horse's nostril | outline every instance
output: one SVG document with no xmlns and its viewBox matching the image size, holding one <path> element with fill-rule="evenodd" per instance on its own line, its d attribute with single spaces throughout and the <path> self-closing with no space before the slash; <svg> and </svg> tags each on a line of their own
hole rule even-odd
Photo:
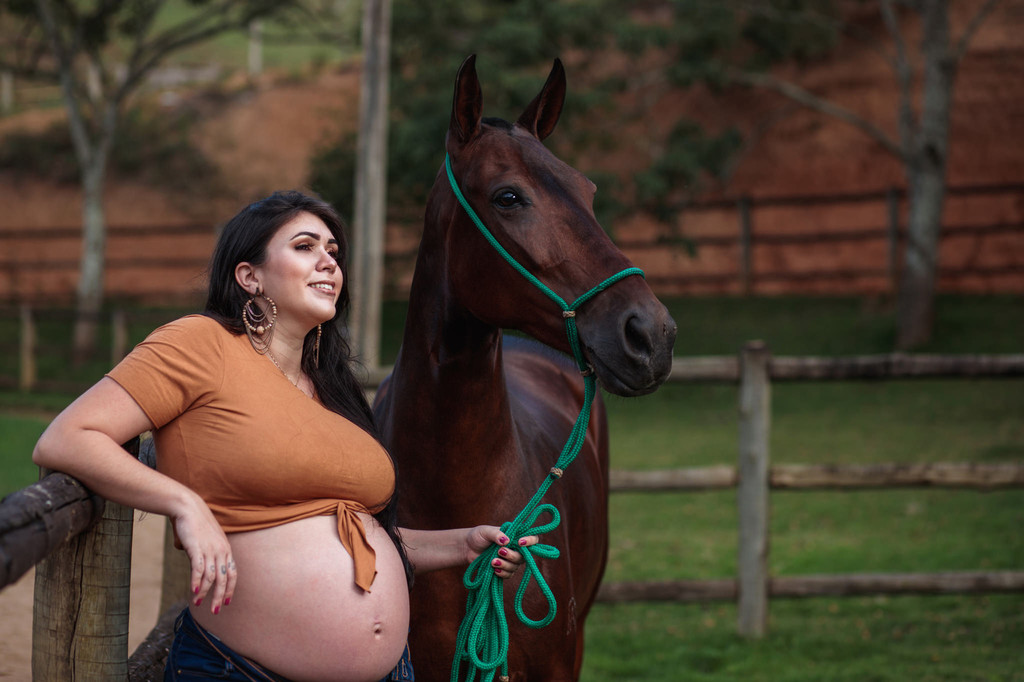
<svg viewBox="0 0 1024 682">
<path fill-rule="evenodd" d="M 651 350 L 651 343 L 648 335 L 644 330 L 644 326 L 642 322 L 636 315 L 632 315 L 627 320 L 625 326 L 625 340 L 627 349 L 632 353 L 638 355 L 649 355 Z"/>
</svg>

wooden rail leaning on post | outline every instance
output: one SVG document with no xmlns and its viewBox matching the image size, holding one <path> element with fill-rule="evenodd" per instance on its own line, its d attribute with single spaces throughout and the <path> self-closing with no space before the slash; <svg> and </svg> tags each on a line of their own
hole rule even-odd
<svg viewBox="0 0 1024 682">
<path fill-rule="evenodd" d="M 33 621 L 32 668 L 34 680 L 127 680 L 128 623 L 133 509 L 105 500 L 100 520 L 88 531 L 67 539 L 36 567 Z M 133 455 L 138 454 L 138 438 L 128 445 Z"/>
<path fill-rule="evenodd" d="M 184 600 L 162 610 L 163 614 L 155 628 L 129 659 L 128 654 L 128 623 L 133 509 L 101 499 L 65 473 L 51 472 L 37 482 L 4 498 L 0 504 L 0 588 L 10 585 L 36 565 L 32 655 L 33 679 L 37 681 L 95 680 L 146 681 L 161 678 L 172 634 L 173 619 L 185 605 Z M 165 602 L 171 594 L 185 595 L 179 551 L 165 557 Z M 134 455 L 139 454 L 139 438 L 124 446 Z"/>
</svg>

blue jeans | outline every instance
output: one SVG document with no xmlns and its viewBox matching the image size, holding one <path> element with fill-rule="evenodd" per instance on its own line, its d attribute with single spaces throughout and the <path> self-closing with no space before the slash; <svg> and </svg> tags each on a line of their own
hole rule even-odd
<svg viewBox="0 0 1024 682">
<path fill-rule="evenodd" d="M 178 617 L 175 624 L 175 635 L 169 653 L 163 682 L 189 682 L 203 680 L 225 680 L 233 682 L 289 682 L 289 680 L 267 669 L 255 662 L 235 652 L 197 623 L 186 608 Z M 380 682 L 410 681 L 414 682 L 415 678 L 409 655 L 408 646 L 395 669 Z"/>
</svg>

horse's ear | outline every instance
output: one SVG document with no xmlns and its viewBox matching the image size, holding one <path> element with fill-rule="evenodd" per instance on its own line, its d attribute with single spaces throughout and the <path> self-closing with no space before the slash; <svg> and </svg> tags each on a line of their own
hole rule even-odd
<svg viewBox="0 0 1024 682">
<path fill-rule="evenodd" d="M 518 123 L 529 131 L 540 140 L 544 139 L 553 131 L 561 113 L 566 92 L 566 81 L 564 68 L 560 60 L 556 58 L 548 78 L 541 91 L 519 118 Z"/>
<path fill-rule="evenodd" d="M 476 136 L 479 131 L 482 112 L 482 93 L 475 68 L 476 54 L 469 56 L 463 63 L 459 70 L 456 81 L 449 133 L 460 145 L 464 145 Z"/>
</svg>

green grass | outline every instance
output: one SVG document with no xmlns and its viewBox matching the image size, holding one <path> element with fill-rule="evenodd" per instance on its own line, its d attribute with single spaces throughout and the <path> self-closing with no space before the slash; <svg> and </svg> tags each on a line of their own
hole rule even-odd
<svg viewBox="0 0 1024 682">
<path fill-rule="evenodd" d="M 1021 595 L 775 600 L 770 603 L 769 633 L 763 641 L 747 642 L 737 636 L 734 604 L 676 605 L 654 604 L 596 605 L 588 620 L 584 682 L 629 680 L 802 681 L 835 680 L 1023 680 L 1024 599 Z M 980 492 L 918 489 L 851 492 L 773 492 L 769 565 L 772 575 L 869 572 L 933 572 L 953 570 L 1021 570 L 1024 565 L 1024 490 Z M 775 463 L 987 462 L 1024 461 L 1024 379 L 774 384 L 772 391 L 771 458 Z M 738 349 L 746 339 L 764 338 L 777 355 L 888 353 L 891 342 L 891 312 L 847 299 L 697 299 L 669 302 L 681 330 L 676 355 L 721 354 L 723 346 Z M 612 496 L 610 557 L 606 581 L 735 577 L 737 513 L 735 491 L 697 493 L 619 494 Z M 636 469 L 735 464 L 737 441 L 737 390 L 732 385 L 667 385 L 650 397 L 628 400 L 607 396 L 614 467 Z M 935 340 L 923 351 L 955 353 L 1020 353 L 1024 310 L 1019 298 L 943 297 Z"/>
<path fill-rule="evenodd" d="M 1024 681 L 1024 671 L 1020 664 L 1020 644 L 1024 639 L 1024 613 L 1019 596 L 968 597 L 893 597 L 772 601 L 769 636 L 760 641 L 745 641 L 735 635 L 736 608 L 730 604 L 696 605 L 606 605 L 597 607 L 587 623 L 587 660 L 582 678 L 586 682 L 610 681 L 677 682 L 908 682 Z"/>
<path fill-rule="evenodd" d="M 317 28 L 312 18 L 294 12 L 278 20 L 263 21 L 263 67 L 299 71 L 318 64 L 337 63 L 355 52 L 360 16 L 358 8 L 349 8 L 341 18 L 332 22 L 329 29 L 343 33 L 353 41 L 347 46 L 343 44 L 344 39 L 317 38 L 314 34 Z M 218 64 L 228 69 L 243 70 L 247 67 L 248 33 L 243 30 L 223 34 L 183 51 L 172 54 L 168 60 L 168 64 Z M 157 19 L 157 27 L 162 29 L 187 19 L 196 12 L 189 3 L 175 0 L 164 5 Z"/>
<path fill-rule="evenodd" d="M 736 636 L 736 608 L 728 603 L 597 605 L 588 617 L 584 682 L 632 680 L 796 681 L 1024 681 L 1024 595 L 986 596 L 839 598 L 771 601 L 769 634 L 761 641 L 746 641 Z M 771 458 L 774 463 L 1013 462 L 1024 460 L 1024 379 L 932 380 L 911 381 L 776 383 L 772 388 Z M 1024 490 L 981 492 L 921 488 L 850 492 L 773 492 L 769 567 L 774 576 L 826 573 L 1023 569 L 1024 560 Z M 748 339 L 765 338 L 776 355 L 885 353 L 891 349 L 893 313 L 886 305 L 853 298 L 786 298 L 681 299 L 668 302 L 680 329 L 676 355 L 731 355 Z M 606 580 L 633 580 L 722 578 L 735 576 L 736 503 L 734 490 L 702 493 L 615 494 L 611 504 L 611 551 Z M 731 384 L 669 384 L 651 396 L 629 400 L 607 395 L 614 467 L 644 469 L 735 464 L 737 443 L 737 389 Z M 939 301 L 936 338 L 924 351 L 947 353 L 1021 353 L 1024 301 L 1021 297 L 943 297 Z M 27 455 L 46 420 L 24 409 L 57 410 L 72 398 L 68 395 L 0 393 L 0 478 L 0 491 L 15 489 L 36 477 Z M 386 304 L 381 356 L 392 362 L 400 341 L 405 305 Z M 132 323 L 132 343 L 158 323 L 159 312 Z M 47 344 L 68 338 L 69 328 L 52 321 Z M 69 371 L 66 359 L 56 358 L 45 365 L 49 377 Z M 88 372 L 100 376 L 110 361 L 99 360 Z M 17 369 L 0 353 L 0 366 L 6 374 Z M 10 327 L 0 318 L 0 340 L 7 342 Z M 165 311 L 167 320 L 181 311 Z"/>
<path fill-rule="evenodd" d="M 31 452 L 36 442 L 48 423 L 48 418 L 38 416 L 5 414 L 0 411 L 0 498 L 32 483 L 38 479 L 38 469 L 31 462 Z"/>
</svg>

